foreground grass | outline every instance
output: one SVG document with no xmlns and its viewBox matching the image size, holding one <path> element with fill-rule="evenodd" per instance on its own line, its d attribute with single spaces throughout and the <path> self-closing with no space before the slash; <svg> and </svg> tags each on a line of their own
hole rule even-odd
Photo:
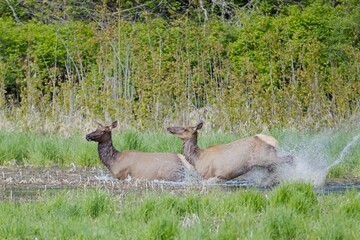
<svg viewBox="0 0 360 240">
<path fill-rule="evenodd" d="M 49 195 L 40 196 L 38 201 L 22 203 L 10 202 L 0 202 L 0 235 L 2 239 L 328 239 L 356 239 L 360 234 L 360 194 L 354 191 L 350 191 L 343 195 L 315 195 L 310 184 L 287 183 L 265 193 L 254 190 L 239 190 L 235 192 L 226 192 L 216 189 L 200 193 L 190 190 L 184 193 L 158 192 L 132 192 L 122 196 L 114 195 L 106 190 L 81 190 L 63 191 L 53 196 Z"/>
<path fill-rule="evenodd" d="M 50 166 L 54 165 L 65 166 L 73 163 L 79 166 L 94 166 L 100 164 L 97 152 L 97 144 L 93 142 L 87 142 L 85 139 L 85 134 L 75 134 L 69 137 L 28 132 L 8 132 L 0 131 L 0 165 L 8 165 L 10 164 L 40 166 Z M 309 133 L 293 131 L 274 130 L 270 134 L 277 138 L 283 151 L 296 155 L 306 154 L 308 158 L 313 158 L 317 162 L 320 158 L 330 164 L 336 160 L 344 148 L 356 134 L 350 131 L 339 130 L 335 131 L 326 131 L 314 133 Z M 147 132 L 143 133 L 133 130 L 128 130 L 123 132 L 116 130 L 113 135 L 114 146 L 119 150 L 125 150 L 132 149 L 149 152 L 181 152 L 181 141 L 177 138 L 165 132 Z M 331 177 L 340 177 L 346 174 L 350 174 L 356 176 L 360 176 L 360 147 L 360 143 L 349 150 L 342 163 L 332 168 L 328 175 Z M 201 133 L 199 140 L 200 147 L 206 147 L 215 144 L 227 143 L 245 137 L 237 134 L 227 133 Z"/>
</svg>

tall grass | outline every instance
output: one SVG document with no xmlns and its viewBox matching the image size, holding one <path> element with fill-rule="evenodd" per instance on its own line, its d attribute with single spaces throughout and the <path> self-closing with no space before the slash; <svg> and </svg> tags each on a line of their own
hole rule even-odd
<svg viewBox="0 0 360 240">
<path fill-rule="evenodd" d="M 69 137 L 64 137 L 53 135 L 29 133 L 30 132 L 0 132 L 0 164 L 15 164 L 22 165 L 20 164 L 39 166 L 46 166 L 59 165 L 61 166 L 73 163 L 82 166 L 91 166 L 95 165 L 99 162 L 96 158 L 96 147 L 92 146 L 86 142 L 83 136 L 77 135 Z"/>
<path fill-rule="evenodd" d="M 360 206 L 360 195 L 354 191 L 347 192 L 343 195 L 314 195 L 311 184 L 292 183 L 281 185 L 273 191 L 262 193 L 256 190 L 240 190 L 233 192 L 224 192 L 219 189 L 214 189 L 200 193 L 192 190 L 182 193 L 160 192 L 144 192 L 140 193 L 132 192 L 122 196 L 114 195 L 106 190 L 76 190 L 61 192 L 55 195 L 46 195 L 40 196 L 38 201 L 19 203 L 4 201 L 0 203 L 0 234 L 3 239 L 155 239 L 357 239 L 360 232 L 359 218 Z"/>
</svg>

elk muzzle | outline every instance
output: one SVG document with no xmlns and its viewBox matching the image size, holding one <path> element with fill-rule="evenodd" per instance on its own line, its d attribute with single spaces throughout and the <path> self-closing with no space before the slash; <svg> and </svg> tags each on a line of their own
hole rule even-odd
<svg viewBox="0 0 360 240">
<path fill-rule="evenodd" d="M 87 134 L 85 138 L 86 138 L 87 141 L 91 141 L 92 140 L 90 134 Z"/>
<path fill-rule="evenodd" d="M 176 134 L 181 133 L 184 131 L 184 128 L 180 127 L 168 127 L 167 130 L 169 132 L 172 134 Z"/>
</svg>

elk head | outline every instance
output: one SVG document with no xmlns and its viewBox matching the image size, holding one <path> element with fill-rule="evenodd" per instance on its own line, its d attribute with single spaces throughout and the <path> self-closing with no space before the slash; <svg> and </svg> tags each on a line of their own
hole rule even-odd
<svg viewBox="0 0 360 240">
<path fill-rule="evenodd" d="M 172 134 L 178 137 L 184 141 L 190 140 L 193 136 L 197 134 L 197 131 L 203 127 L 203 122 L 201 122 L 196 125 L 197 126 L 191 127 L 192 126 L 186 127 L 170 127 L 166 129 Z"/>
<path fill-rule="evenodd" d="M 117 121 L 115 121 L 109 126 L 104 126 L 100 123 L 95 120 L 95 121 L 98 125 L 97 129 L 94 131 L 86 135 L 86 139 L 87 141 L 104 142 L 110 139 L 111 139 L 111 130 L 117 127 Z"/>
</svg>

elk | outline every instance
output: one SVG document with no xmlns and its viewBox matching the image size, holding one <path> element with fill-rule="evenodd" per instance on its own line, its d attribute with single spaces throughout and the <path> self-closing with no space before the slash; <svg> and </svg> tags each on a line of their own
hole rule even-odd
<svg viewBox="0 0 360 240">
<path fill-rule="evenodd" d="M 277 140 L 273 137 L 261 134 L 242 139 L 226 144 L 215 145 L 201 150 L 197 144 L 198 130 L 202 128 L 203 124 L 202 121 L 194 127 L 169 127 L 167 130 L 172 134 L 183 140 L 183 152 L 187 161 L 192 165 L 193 165 L 200 176 L 205 179 L 211 179 L 230 180 L 246 173 L 255 167 L 263 167 L 272 171 L 276 165 L 283 162 L 292 163 L 292 156 L 286 156 L 283 157 L 278 155 L 276 149 L 279 146 Z"/>
<path fill-rule="evenodd" d="M 86 140 L 98 142 L 98 151 L 99 157 L 102 162 L 108 169 L 115 178 L 122 180 L 131 177 L 131 179 L 148 180 L 182 181 L 184 177 L 184 172 L 187 168 L 192 167 L 184 158 L 182 155 L 175 153 L 158 153 L 142 152 L 131 150 L 123 151 L 119 151 L 114 148 L 112 141 L 112 130 L 117 127 L 117 121 L 115 121 L 109 126 L 104 126 L 100 123 L 96 121 L 98 125 L 96 130 L 86 135 Z"/>
</svg>

